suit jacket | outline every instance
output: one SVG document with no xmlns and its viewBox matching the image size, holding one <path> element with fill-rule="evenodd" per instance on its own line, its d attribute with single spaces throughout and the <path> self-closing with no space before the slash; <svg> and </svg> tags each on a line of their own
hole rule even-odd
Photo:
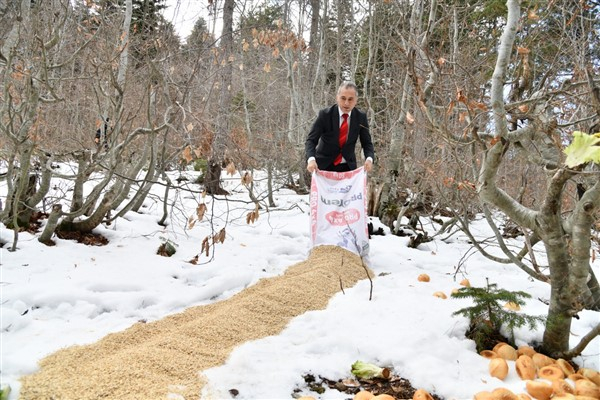
<svg viewBox="0 0 600 400">
<path fill-rule="evenodd" d="M 321 110 L 318 115 L 309 133 L 305 143 L 306 158 L 315 157 L 319 169 L 324 170 L 330 170 L 336 157 L 340 153 L 339 138 L 339 122 L 340 118 L 338 104 L 331 107 Z M 365 158 L 370 157 L 374 160 L 374 149 L 368 125 L 368 120 L 366 114 L 355 107 L 352 111 L 350 116 L 348 137 L 344 146 L 341 150 L 343 156 L 351 170 L 358 168 L 355 152 L 355 146 L 359 139 L 361 144 Z"/>
</svg>

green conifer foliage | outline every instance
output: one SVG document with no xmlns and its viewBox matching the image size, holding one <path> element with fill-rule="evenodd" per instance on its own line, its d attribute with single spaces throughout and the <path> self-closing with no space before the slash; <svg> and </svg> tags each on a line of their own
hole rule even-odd
<svg viewBox="0 0 600 400">
<path fill-rule="evenodd" d="M 470 319 L 470 328 L 466 335 L 476 342 L 478 352 L 490 348 L 504 336 L 500 333 L 503 327 L 510 335 L 509 342 L 514 345 L 514 329 L 528 324 L 531 329 L 535 329 L 537 323 L 545 321 L 543 317 L 537 316 L 532 316 L 519 312 L 507 309 L 503 306 L 508 303 L 513 303 L 521 306 L 525 305 L 525 299 L 532 298 L 528 293 L 521 291 L 509 291 L 502 289 L 498 289 L 496 284 L 487 282 L 487 287 L 465 287 L 450 296 L 457 299 L 472 298 L 474 305 L 457 310 L 453 315 L 462 315 Z"/>
</svg>

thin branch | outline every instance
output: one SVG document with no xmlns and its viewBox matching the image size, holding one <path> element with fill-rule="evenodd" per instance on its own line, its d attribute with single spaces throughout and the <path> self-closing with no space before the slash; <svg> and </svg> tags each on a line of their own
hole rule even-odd
<svg viewBox="0 0 600 400">
<path fill-rule="evenodd" d="M 598 336 L 600 336 L 600 322 L 589 332 L 588 332 L 574 348 L 568 351 L 563 353 L 559 353 L 557 357 L 567 359 L 571 359 L 580 355 L 590 342 Z"/>
</svg>

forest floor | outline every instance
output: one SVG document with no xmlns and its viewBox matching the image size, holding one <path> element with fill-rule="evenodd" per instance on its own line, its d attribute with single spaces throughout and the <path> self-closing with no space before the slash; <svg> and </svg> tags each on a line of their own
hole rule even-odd
<svg viewBox="0 0 600 400">
<path fill-rule="evenodd" d="M 325 309 L 331 297 L 344 288 L 352 287 L 367 274 L 359 257 L 343 249 L 332 246 L 320 246 L 313 250 L 308 260 L 289 267 L 284 275 L 265 279 L 225 300 L 203 306 L 191 307 L 183 312 L 152 322 L 140 321 L 124 331 L 110 334 L 94 344 L 65 348 L 41 360 L 39 372 L 23 378 L 20 398 L 24 400 L 35 399 L 75 398 L 82 400 L 105 398 L 118 398 L 122 400 L 146 398 L 163 398 L 167 395 L 191 399 L 197 397 L 205 383 L 200 371 L 224 364 L 233 349 L 244 342 L 279 334 L 292 319 L 309 311 Z M 338 382 L 306 375 L 304 379 L 308 388 L 318 396 L 319 387 L 327 386 L 348 394 L 349 399 L 359 390 L 359 385 L 375 394 L 386 393 L 397 399 L 412 399 L 414 390 L 408 381 L 394 375 L 388 380 L 370 380 L 356 381 L 351 378 Z M 291 398 L 300 388 L 290 388 Z M 234 398 L 238 394 L 233 387 L 230 392 Z"/>
</svg>

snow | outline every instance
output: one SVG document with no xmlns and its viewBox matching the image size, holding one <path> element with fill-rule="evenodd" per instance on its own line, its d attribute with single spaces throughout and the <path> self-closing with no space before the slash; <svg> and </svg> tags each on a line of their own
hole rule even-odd
<svg viewBox="0 0 600 400">
<path fill-rule="evenodd" d="M 246 224 L 246 213 L 255 209 L 238 175 L 223 175 L 225 188 L 233 192 L 227 199 L 202 198 L 199 193 L 172 193 L 171 215 L 165 228 L 156 224 L 162 216 L 162 186 L 155 186 L 141 213 L 130 212 L 112 223 L 95 229 L 111 241 L 105 246 L 88 246 L 55 237 L 56 246 L 46 247 L 29 233 L 19 233 L 18 251 L 10 252 L 14 233 L 0 224 L 1 257 L 1 386 L 11 385 L 11 399 L 18 399 L 19 377 L 36 372 L 39 359 L 63 347 L 95 342 L 109 333 L 123 330 L 140 320 L 153 321 L 194 306 L 223 300 L 263 279 L 282 274 L 286 268 L 307 258 L 310 250 L 308 197 L 281 187 L 275 194 L 276 207 L 261 211 L 260 218 L 254 224 Z M 372 236 L 369 263 L 375 273 L 373 299 L 369 301 L 370 282 L 366 279 L 334 296 L 324 311 L 310 311 L 292 320 L 281 334 L 250 342 L 235 348 L 226 364 L 202 372 L 209 380 L 201 395 L 213 398 L 230 398 L 229 389 L 238 389 L 237 399 L 290 399 L 293 391 L 323 399 L 345 399 L 349 395 L 328 389 L 322 395 L 308 391 L 302 377 L 308 373 L 333 379 L 349 378 L 352 363 L 359 360 L 393 368 L 393 373 L 410 380 L 414 388 L 423 388 L 447 399 L 470 399 L 478 391 L 504 387 L 518 393 L 525 393 L 525 383 L 514 373 L 514 362 L 509 361 L 510 373 L 504 382 L 489 376 L 487 360 L 475 353 L 475 344 L 464 336 L 469 321 L 451 313 L 470 304 L 468 300 L 450 299 L 450 294 L 464 277 L 474 286 L 485 286 L 487 278 L 499 288 L 524 291 L 532 295 L 521 311 L 531 315 L 546 315 L 550 286 L 533 280 L 515 266 L 494 263 L 473 251 L 466 238 L 458 233 L 443 241 L 441 237 L 413 249 L 407 247 L 408 238 L 393 236 L 385 226 L 386 236 Z M 574 346 L 600 319 L 600 312 L 584 311 L 573 321 L 571 342 Z M 581 366 L 600 369 L 600 338 L 596 338 L 575 361 Z M 202 240 L 224 228 L 227 234 L 224 243 L 217 243 L 208 257 L 201 253 L 197 266 L 187 262 L 200 253 Z M 524 327 L 516 331 L 516 345 L 540 342 L 543 325 L 535 330 Z M 208 213 L 189 230 L 187 219 L 204 200 Z M 176 244 L 177 252 L 171 258 L 158 256 L 155 251 L 167 240 Z M 478 218 L 472 225 L 482 238 L 492 236 L 484 220 Z M 68 185 L 59 181 L 50 197 L 64 194 Z M 0 197 L 5 204 L 6 181 L 0 182 Z M 186 185 L 198 192 L 192 171 Z M 416 277 L 424 272 L 431 277 L 431 282 L 419 282 Z M 263 178 L 254 182 L 259 191 L 267 185 Z M 594 272 L 600 276 L 600 259 L 593 263 Z M 433 297 L 435 291 L 443 291 L 449 299 Z M 438 226 L 429 222 L 425 227 L 432 234 Z M 382 226 L 377 219 L 371 219 L 376 228 Z M 535 256 L 543 261 L 542 251 Z"/>
</svg>

